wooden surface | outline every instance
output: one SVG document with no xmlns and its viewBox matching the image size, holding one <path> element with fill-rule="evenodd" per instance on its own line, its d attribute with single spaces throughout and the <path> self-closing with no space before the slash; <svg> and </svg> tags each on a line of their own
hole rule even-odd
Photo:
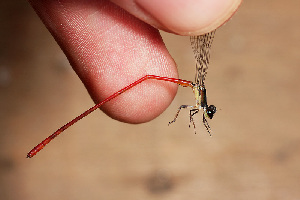
<svg viewBox="0 0 300 200">
<path fill-rule="evenodd" d="M 0 199 L 24 200 L 77 199 L 201 199 L 246 200 L 250 199 L 291 200 L 300 199 L 299 181 L 300 177 L 300 126 L 299 122 L 300 114 L 300 52 L 299 0 L 279 1 L 265 1 L 253 0 L 244 2 L 235 17 L 218 30 L 212 48 L 211 63 L 206 80 L 208 103 L 216 105 L 220 109 L 210 123 L 213 133 L 213 138 L 208 136 L 199 116 L 197 122 L 197 136 L 188 126 L 188 111 L 183 111 L 174 125 L 166 126 L 172 120 L 178 106 L 182 104 L 194 104 L 193 95 L 190 89 L 180 88 L 176 97 L 171 106 L 158 118 L 148 123 L 137 125 L 125 124 L 111 119 L 99 111 L 85 119 L 59 137 L 34 159 L 25 159 L 27 151 L 63 124 L 89 107 L 93 104 L 82 84 L 70 67 L 66 59 L 51 36 L 26 2 L 7 1 L 0 4 L 1 31 L 0 74 Z M 194 61 L 188 38 L 162 33 L 166 44 L 178 65 L 180 78 L 194 80 Z"/>
</svg>

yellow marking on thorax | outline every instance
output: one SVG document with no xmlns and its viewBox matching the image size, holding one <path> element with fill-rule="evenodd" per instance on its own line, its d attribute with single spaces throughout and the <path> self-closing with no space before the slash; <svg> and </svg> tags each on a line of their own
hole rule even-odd
<svg viewBox="0 0 300 200">
<path fill-rule="evenodd" d="M 196 106 L 199 107 L 201 102 L 201 94 L 200 94 L 197 86 L 195 86 L 194 85 L 193 90 L 195 97 L 196 102 Z"/>
</svg>

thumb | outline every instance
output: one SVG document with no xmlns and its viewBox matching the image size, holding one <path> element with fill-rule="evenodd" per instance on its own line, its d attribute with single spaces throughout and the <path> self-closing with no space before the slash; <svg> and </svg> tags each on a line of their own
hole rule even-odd
<svg viewBox="0 0 300 200">
<path fill-rule="evenodd" d="M 201 35 L 217 28 L 226 22 L 235 13 L 242 1 L 243 0 L 111 0 L 115 3 L 141 20 L 159 29 L 181 35 Z"/>
</svg>

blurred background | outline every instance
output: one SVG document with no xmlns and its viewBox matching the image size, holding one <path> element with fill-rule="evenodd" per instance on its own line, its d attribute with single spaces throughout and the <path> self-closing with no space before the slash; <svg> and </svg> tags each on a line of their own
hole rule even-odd
<svg viewBox="0 0 300 200">
<path fill-rule="evenodd" d="M 158 118 L 148 123 L 137 125 L 125 124 L 111 119 L 101 112 L 94 113 L 73 127 L 57 139 L 34 159 L 25 159 L 27 151 L 63 124 L 91 106 L 93 102 L 56 43 L 27 2 L 13 0 L 0 2 L 0 177 L 0 200 L 69 199 L 163 199 L 238 199 L 242 200 L 253 199 L 284 199 L 293 200 L 300 199 L 299 183 L 300 179 L 300 77 L 300 1 L 258 0 L 244 1 L 234 18 L 216 32 L 211 55 L 211 63 L 206 81 L 209 104 L 214 104 L 220 109 L 209 123 L 213 131 L 213 137 L 209 137 L 201 121 L 201 115 L 196 118 L 197 136 L 188 125 L 188 111 L 183 111 L 174 125 L 168 126 L 168 122 L 172 120 L 179 105 L 184 104 L 194 104 L 193 94 L 190 89 L 179 88 L 177 96 L 170 107 Z M 189 38 L 162 33 L 165 43 L 178 65 L 180 78 L 194 80 L 194 58 L 189 42 Z"/>
</svg>

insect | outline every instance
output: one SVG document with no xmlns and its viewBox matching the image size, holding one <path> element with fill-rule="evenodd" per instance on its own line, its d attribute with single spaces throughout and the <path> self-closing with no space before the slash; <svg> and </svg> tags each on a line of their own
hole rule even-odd
<svg viewBox="0 0 300 200">
<path fill-rule="evenodd" d="M 95 105 L 84 112 L 69 122 L 64 125 L 36 146 L 27 154 L 27 158 L 31 158 L 37 154 L 40 151 L 51 141 L 57 136 L 74 124 L 91 113 L 99 108 L 104 104 L 115 98 L 123 93 L 139 84 L 145 80 L 152 79 L 170 82 L 175 83 L 181 86 L 186 87 L 191 87 L 194 93 L 196 101 L 196 105 L 192 106 L 188 105 L 181 105 L 178 110 L 173 121 L 169 122 L 169 125 L 175 122 L 182 108 L 190 108 L 190 121 L 189 128 L 192 122 L 196 134 L 196 129 L 193 117 L 196 114 L 201 110 L 203 110 L 203 123 L 210 136 L 211 134 L 211 129 L 206 119 L 207 118 L 212 119 L 216 111 L 216 107 L 213 105 L 208 106 L 207 103 L 206 91 L 204 83 L 207 72 L 209 62 L 211 45 L 214 37 L 215 30 L 211 32 L 203 35 L 190 37 L 192 48 L 195 55 L 196 63 L 196 68 L 195 83 L 185 80 L 173 78 L 157 76 L 155 75 L 147 75 L 128 85 L 105 99 L 101 102 Z"/>
<path fill-rule="evenodd" d="M 210 50 L 214 37 L 216 29 L 215 31 L 198 36 L 191 36 L 190 38 L 191 44 L 195 57 L 196 62 L 196 66 L 195 83 L 193 83 L 193 91 L 195 95 L 196 105 L 192 106 L 188 105 L 181 105 L 178 110 L 173 121 L 169 122 L 169 125 L 174 122 L 175 122 L 182 108 L 190 108 L 190 124 L 193 123 L 195 133 L 196 133 L 196 129 L 193 117 L 196 114 L 203 108 L 203 124 L 211 137 L 211 129 L 208 123 L 206 118 L 212 119 L 217 110 L 215 106 L 213 105 L 208 106 L 205 85 L 204 83 L 207 72 L 208 67 L 210 58 Z"/>
</svg>

